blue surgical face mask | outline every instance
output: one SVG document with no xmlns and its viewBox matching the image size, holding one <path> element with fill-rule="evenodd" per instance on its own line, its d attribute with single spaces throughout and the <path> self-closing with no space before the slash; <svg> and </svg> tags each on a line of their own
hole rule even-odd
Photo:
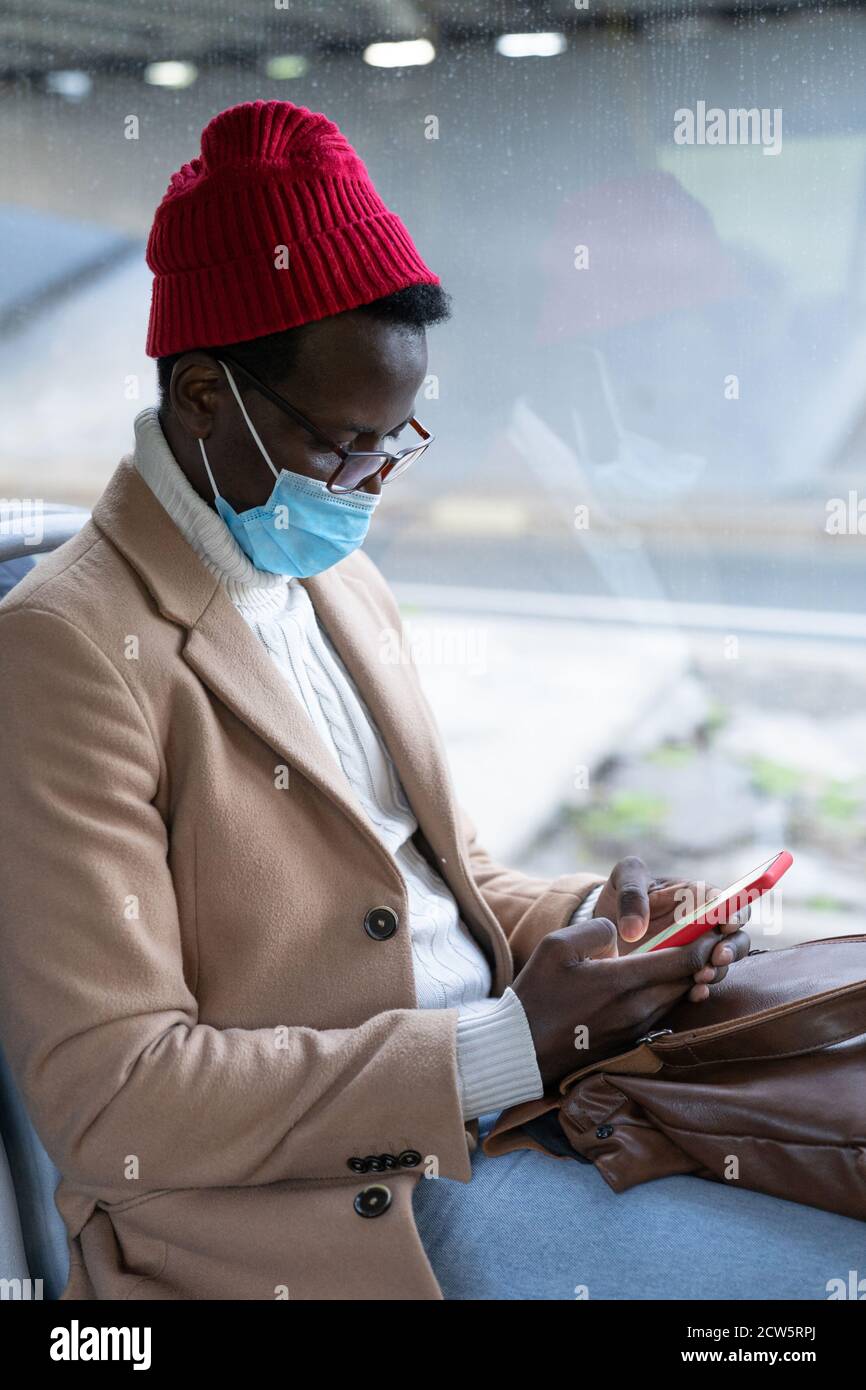
<svg viewBox="0 0 866 1390">
<path fill-rule="evenodd" d="M 262 506 L 237 513 L 218 492 L 208 460 L 203 440 L 199 440 L 203 461 L 214 493 L 216 510 L 237 542 L 256 568 L 267 572 L 303 578 L 318 574 L 336 564 L 363 544 L 379 495 L 360 491 L 344 494 L 331 493 L 323 481 L 275 468 L 248 414 L 228 366 L 221 363 L 249 430 L 276 480 L 268 501 Z"/>
</svg>

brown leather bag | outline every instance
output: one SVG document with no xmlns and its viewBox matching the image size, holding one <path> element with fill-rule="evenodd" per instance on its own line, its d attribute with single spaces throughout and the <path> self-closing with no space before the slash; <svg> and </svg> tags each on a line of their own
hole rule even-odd
<svg viewBox="0 0 866 1390">
<path fill-rule="evenodd" d="M 560 1093 L 505 1110 L 482 1143 L 489 1155 L 527 1146 L 566 1158 L 591 1161 L 616 1193 L 657 1177 L 690 1173 L 709 1180 L 738 1182 L 744 1187 L 866 1221 L 866 936 L 847 936 L 803 943 L 776 951 L 755 951 L 736 964 L 702 1004 L 683 1002 L 628 1052 L 578 1069 L 560 1082 Z"/>
</svg>

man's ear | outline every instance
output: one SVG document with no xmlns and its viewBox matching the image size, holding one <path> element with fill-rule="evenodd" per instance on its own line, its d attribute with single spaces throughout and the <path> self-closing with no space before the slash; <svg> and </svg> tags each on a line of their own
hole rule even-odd
<svg viewBox="0 0 866 1390">
<path fill-rule="evenodd" d="M 172 413 L 185 430 L 195 438 L 207 438 L 211 433 L 214 417 L 225 389 L 224 375 L 215 358 L 204 352 L 196 351 L 181 355 L 174 365 L 169 386 L 169 400 Z"/>
</svg>

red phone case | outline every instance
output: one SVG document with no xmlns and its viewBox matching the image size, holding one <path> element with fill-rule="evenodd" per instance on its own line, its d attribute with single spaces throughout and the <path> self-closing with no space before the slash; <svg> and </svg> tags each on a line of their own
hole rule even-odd
<svg viewBox="0 0 866 1390">
<path fill-rule="evenodd" d="M 724 899 L 695 922 L 683 927 L 681 931 L 648 948 L 647 954 L 654 950 L 689 944 L 708 929 L 719 924 L 731 911 L 739 911 L 770 890 L 793 863 L 793 856 L 788 851 L 781 851 L 761 875 L 735 894 Z"/>
</svg>

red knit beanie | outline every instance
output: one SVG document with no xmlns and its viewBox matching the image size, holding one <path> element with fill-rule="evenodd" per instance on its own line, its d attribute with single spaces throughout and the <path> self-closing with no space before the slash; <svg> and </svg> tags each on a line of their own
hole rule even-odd
<svg viewBox="0 0 866 1390">
<path fill-rule="evenodd" d="M 214 117 L 201 133 L 201 153 L 172 176 L 151 228 L 145 257 L 154 277 L 146 352 L 152 357 L 252 339 L 348 310 L 416 283 L 438 284 L 440 279 L 422 261 L 403 223 L 378 197 L 363 163 L 336 125 L 323 115 L 285 101 L 257 101 L 234 106 Z"/>
</svg>

